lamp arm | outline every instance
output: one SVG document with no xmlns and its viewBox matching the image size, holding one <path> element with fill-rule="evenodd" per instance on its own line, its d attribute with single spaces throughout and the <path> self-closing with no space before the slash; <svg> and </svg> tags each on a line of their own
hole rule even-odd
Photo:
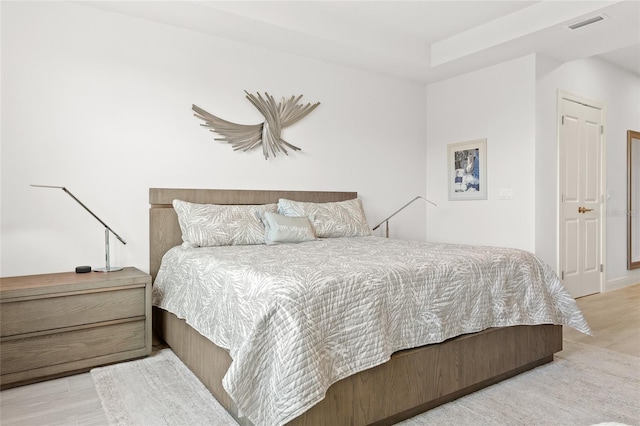
<svg viewBox="0 0 640 426">
<path fill-rule="evenodd" d="M 68 194 L 70 196 L 84 208 L 109 231 L 115 236 L 124 244 L 128 244 L 111 228 L 94 213 L 76 197 L 65 187 L 62 187 L 62 190 Z"/>
<path fill-rule="evenodd" d="M 380 227 L 383 223 L 387 222 L 394 216 L 414 202 L 419 199 L 422 199 L 427 202 L 435 206 L 437 206 L 437 204 L 436 204 L 422 196 L 416 196 L 416 197 L 397 210 L 389 216 L 383 220 L 372 229 L 374 231 Z"/>
<path fill-rule="evenodd" d="M 115 236 L 124 244 L 127 245 L 126 241 L 121 237 L 111 228 L 84 204 L 76 197 L 65 187 L 56 186 L 40 185 L 33 185 L 33 184 L 29 186 L 35 187 L 54 188 L 61 189 L 71 197 L 87 211 L 97 220 L 109 231 Z"/>
</svg>

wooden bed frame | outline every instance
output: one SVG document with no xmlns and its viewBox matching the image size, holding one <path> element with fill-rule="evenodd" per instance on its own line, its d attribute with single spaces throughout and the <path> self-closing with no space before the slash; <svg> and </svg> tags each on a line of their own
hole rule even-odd
<svg viewBox="0 0 640 426">
<path fill-rule="evenodd" d="M 441 343 L 395 352 L 387 363 L 361 372 L 335 383 L 328 390 L 325 399 L 288 424 L 302 426 L 367 425 L 390 425 L 553 360 L 553 354 L 562 350 L 562 327 L 555 325 L 538 325 L 487 329 L 478 333 L 463 335 Z M 281 198 L 312 202 L 342 201 L 358 197 L 356 192 L 273 191 L 150 188 L 150 272 L 154 280 L 160 265 L 161 259 L 166 251 L 182 242 L 178 221 L 171 204 L 176 199 L 197 203 L 228 204 L 256 204 L 275 203 Z M 232 361 L 227 350 L 218 347 L 171 313 L 154 307 L 153 315 L 154 329 L 240 424 L 247 426 L 252 424 L 245 418 L 239 418 L 237 408 L 222 386 L 222 379 Z"/>
</svg>

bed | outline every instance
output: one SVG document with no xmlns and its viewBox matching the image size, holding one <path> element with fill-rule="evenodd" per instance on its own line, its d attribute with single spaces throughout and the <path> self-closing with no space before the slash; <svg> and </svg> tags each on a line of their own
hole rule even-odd
<svg viewBox="0 0 640 426">
<path fill-rule="evenodd" d="M 513 325 L 484 328 L 476 332 L 438 339 L 438 343 L 428 344 L 395 351 L 386 362 L 374 361 L 375 366 L 357 371 L 330 385 L 321 401 L 287 419 L 289 425 L 379 425 L 392 424 L 497 382 L 553 360 L 553 354 L 562 350 L 562 326 L 549 323 L 533 325 Z M 356 192 L 277 191 L 150 188 L 150 271 L 154 279 L 160 269 L 163 256 L 182 243 L 182 234 L 172 202 L 177 199 L 192 203 L 227 205 L 262 205 L 276 203 L 281 199 L 315 203 L 340 202 L 357 199 Z M 153 318 L 155 331 L 194 373 L 233 417 L 243 426 L 252 424 L 225 390 L 223 383 L 232 363 L 230 351 L 213 343 L 209 338 L 202 336 L 209 331 L 197 330 L 185 320 L 182 311 L 177 314 L 154 306 Z M 566 323 L 585 332 L 590 331 L 572 299 L 563 293 L 559 296 L 570 312 L 560 323 Z M 271 424 L 264 417 L 260 417 L 260 424 Z M 294 250 L 288 245 L 283 245 L 279 250 Z M 389 243 L 376 239 L 375 244 L 384 245 Z M 312 244 L 305 243 L 304 250 L 311 250 Z M 191 261 L 186 257 L 181 257 L 180 262 Z M 179 256 L 191 256 L 190 252 L 184 252 Z M 247 250 L 242 256 L 251 256 Z M 351 244 L 344 241 L 335 244 Z M 318 246 L 329 243 L 322 241 Z M 224 337 L 217 336 L 225 343 Z"/>
</svg>

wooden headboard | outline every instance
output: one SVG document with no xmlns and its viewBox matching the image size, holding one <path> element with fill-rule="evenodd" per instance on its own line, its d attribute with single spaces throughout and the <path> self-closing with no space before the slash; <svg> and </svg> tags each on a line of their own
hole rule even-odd
<svg viewBox="0 0 640 426">
<path fill-rule="evenodd" d="M 154 281 L 163 256 L 169 249 L 182 243 L 182 236 L 177 217 L 172 205 L 174 199 L 203 204 L 246 205 L 277 203 L 280 198 L 306 202 L 332 202 L 349 200 L 357 197 L 357 192 L 294 191 L 248 190 L 194 189 L 159 188 L 150 188 L 149 193 L 150 209 L 149 213 L 150 235 L 150 273 Z"/>
</svg>

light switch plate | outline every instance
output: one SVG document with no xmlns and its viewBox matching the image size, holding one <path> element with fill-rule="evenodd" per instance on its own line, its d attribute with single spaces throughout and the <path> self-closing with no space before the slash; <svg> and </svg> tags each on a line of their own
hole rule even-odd
<svg viewBox="0 0 640 426">
<path fill-rule="evenodd" d="M 498 199 L 505 200 L 512 200 L 513 198 L 513 189 L 511 188 L 499 188 L 498 191 Z"/>
</svg>

